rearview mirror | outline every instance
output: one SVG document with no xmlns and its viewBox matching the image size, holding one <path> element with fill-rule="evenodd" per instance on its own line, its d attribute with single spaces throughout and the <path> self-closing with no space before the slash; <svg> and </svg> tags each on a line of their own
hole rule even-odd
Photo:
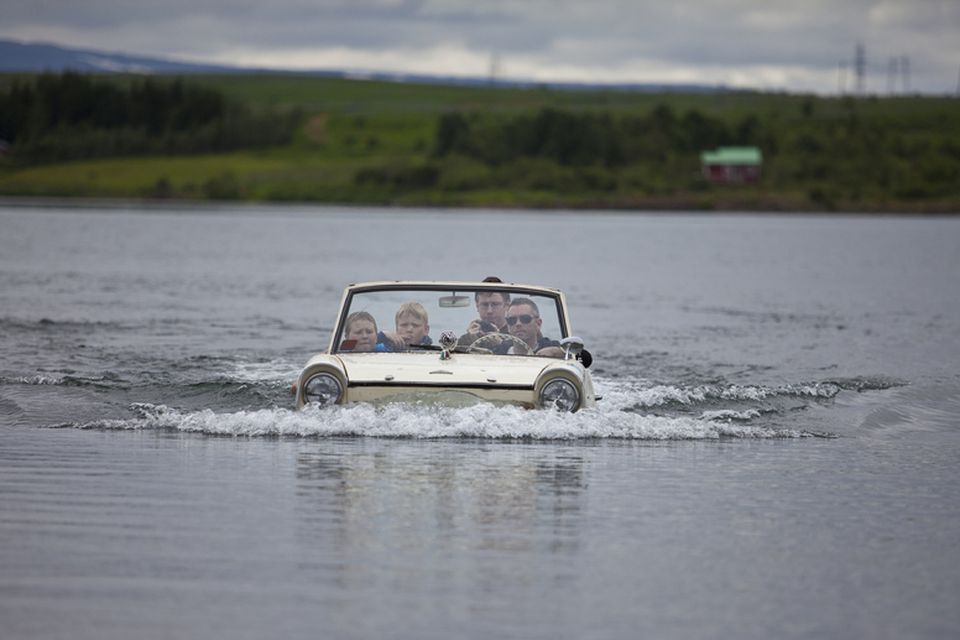
<svg viewBox="0 0 960 640">
<path fill-rule="evenodd" d="M 453 294 L 448 296 L 443 296 L 439 298 L 439 308 L 452 308 L 469 307 L 471 298 L 467 296 Z"/>
</svg>

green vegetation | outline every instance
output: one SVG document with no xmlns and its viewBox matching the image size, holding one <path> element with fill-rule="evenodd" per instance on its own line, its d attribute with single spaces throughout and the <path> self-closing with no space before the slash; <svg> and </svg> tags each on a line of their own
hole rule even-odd
<svg viewBox="0 0 960 640">
<path fill-rule="evenodd" d="M 758 210 L 960 211 L 960 102 L 945 97 L 835 98 L 742 92 L 683 94 L 420 85 L 284 75 L 159 78 L 66 75 L 62 76 L 0 76 L 0 137 L 11 143 L 9 153 L 0 159 L 0 195 L 269 200 L 423 205 L 733 209 Z M 700 152 L 723 145 L 754 145 L 763 151 L 763 178 L 755 185 L 715 185 L 702 178 Z"/>
<path fill-rule="evenodd" d="M 41 75 L 33 81 L 14 81 L 0 96 L 0 138 L 12 143 L 15 160 L 24 165 L 100 157 L 157 154 L 199 153 L 271 146 L 289 142 L 299 122 L 299 116 L 278 117 L 274 114 L 257 114 L 244 105 L 230 103 L 216 90 L 184 83 L 180 78 L 164 83 L 146 77 L 122 86 L 75 73 Z"/>
</svg>

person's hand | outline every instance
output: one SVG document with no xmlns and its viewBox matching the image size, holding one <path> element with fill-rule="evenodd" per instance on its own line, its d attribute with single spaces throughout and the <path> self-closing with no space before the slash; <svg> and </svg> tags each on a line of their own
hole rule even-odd
<svg viewBox="0 0 960 640">
<path fill-rule="evenodd" d="M 478 337 L 484 333 L 484 332 L 481 326 L 481 319 L 475 319 L 468 325 L 467 329 L 467 333 Z"/>
<path fill-rule="evenodd" d="M 402 337 L 397 332 L 383 332 L 385 339 L 393 351 L 399 351 L 406 350 L 407 346 Z"/>
<path fill-rule="evenodd" d="M 553 346 L 549 346 L 541 349 L 535 352 L 535 355 L 539 356 L 556 358 L 560 358 L 564 357 L 564 352 L 561 347 Z"/>
</svg>

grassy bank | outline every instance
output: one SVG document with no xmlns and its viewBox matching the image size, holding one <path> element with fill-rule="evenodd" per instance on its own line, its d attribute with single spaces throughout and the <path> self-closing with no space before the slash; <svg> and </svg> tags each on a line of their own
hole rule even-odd
<svg viewBox="0 0 960 640">
<path fill-rule="evenodd" d="M 826 99 L 807 96 L 750 93 L 682 94 L 417 85 L 288 76 L 207 76 L 190 79 L 240 105 L 253 117 L 297 118 L 298 126 L 285 142 L 262 148 L 186 155 L 144 154 L 53 162 L 23 162 L 13 153 L 0 160 L 0 195 L 15 196 L 319 202 L 417 205 L 651 209 L 960 212 L 960 101 L 943 98 Z M 761 183 L 747 187 L 708 184 L 700 175 L 699 151 L 727 141 L 758 146 L 765 152 Z M 559 113 L 583 132 L 566 142 L 571 153 L 557 153 L 544 146 L 515 149 L 508 143 L 542 124 L 544 114 Z M 438 145 L 439 122 L 454 113 L 470 126 L 456 145 Z M 617 153 L 593 150 L 600 134 L 613 140 Z M 104 80 L 122 86 L 138 79 L 104 75 Z M 546 134 L 548 141 L 568 135 L 567 125 Z M 0 78 L 0 91 L 13 80 L 9 76 Z M 491 139 L 502 142 L 491 152 Z"/>
</svg>

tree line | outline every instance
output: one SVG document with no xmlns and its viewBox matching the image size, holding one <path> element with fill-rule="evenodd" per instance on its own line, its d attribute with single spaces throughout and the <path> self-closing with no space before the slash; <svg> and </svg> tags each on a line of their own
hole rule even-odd
<svg viewBox="0 0 960 640">
<path fill-rule="evenodd" d="M 123 84 L 73 72 L 43 74 L 28 80 L 14 80 L 0 95 L 0 138 L 10 145 L 14 160 L 26 163 L 37 163 L 96 157 L 147 154 L 188 154 L 226 151 L 285 143 L 291 139 L 302 118 L 298 113 L 257 113 L 243 105 L 232 103 L 216 90 L 191 84 L 181 79 L 164 80 L 151 78 L 136 79 Z"/>
<path fill-rule="evenodd" d="M 615 116 L 609 113 L 572 112 L 549 108 L 505 120 L 488 119 L 456 112 L 440 116 L 437 124 L 434 149 L 435 156 L 462 155 L 475 158 L 491 165 L 498 165 L 522 157 L 550 159 L 563 166 L 590 165 L 597 164 L 609 167 L 617 167 L 638 162 L 662 159 L 670 153 L 696 153 L 722 145 L 753 145 L 759 143 L 759 121 L 754 115 L 746 116 L 732 126 L 718 118 L 708 116 L 694 109 L 678 117 L 668 105 L 657 105 L 649 114 Z"/>
<path fill-rule="evenodd" d="M 660 103 L 628 108 L 604 108 L 603 100 L 576 107 L 509 110 L 492 107 L 437 113 L 431 98 L 422 100 L 428 108 L 399 123 L 382 93 L 342 106 L 343 96 L 333 92 L 284 111 L 250 99 L 240 104 L 197 79 L 85 75 L 67 72 L 10 80 L 0 86 L 0 139 L 10 145 L 0 168 L 111 156 L 200 154 L 278 146 L 286 148 L 288 158 L 323 159 L 323 168 L 312 173 L 296 164 L 271 187 L 270 197 L 396 202 L 513 202 L 601 202 L 612 203 L 675 198 L 706 201 L 734 190 L 710 184 L 701 174 L 700 153 L 721 146 L 757 146 L 763 153 L 761 183 L 744 188 L 792 203 L 812 203 L 822 208 L 892 208 L 892 203 L 951 203 L 960 200 L 960 114 L 955 101 L 914 97 L 889 100 L 756 95 L 724 102 L 724 96 L 692 100 L 663 95 Z M 240 170 L 211 184 L 209 191 L 217 197 L 241 197 L 246 183 Z M 159 176 L 156 192 L 175 194 L 186 187 Z M 355 144 L 356 123 L 363 121 L 368 144 Z M 300 108 L 323 115 L 306 121 Z"/>
<path fill-rule="evenodd" d="M 902 200 L 954 198 L 960 195 L 960 112 L 886 114 L 880 116 L 861 108 L 856 101 L 849 100 L 836 104 L 829 114 L 816 114 L 813 101 L 803 102 L 796 113 L 773 112 L 740 114 L 723 118 L 692 109 L 680 114 L 662 103 L 643 115 L 548 109 L 516 116 L 452 112 L 437 117 L 431 160 L 413 170 L 386 172 L 386 181 L 402 187 L 419 178 L 418 186 L 463 189 L 514 187 L 561 191 L 596 191 L 637 190 L 654 195 L 708 188 L 699 170 L 699 153 L 721 146 L 756 146 L 764 153 L 763 188 L 785 191 L 804 191 L 812 200 L 828 205 L 836 200 L 854 203 L 864 198 Z M 369 171 L 357 181 L 374 182 L 375 173 Z"/>
</svg>

